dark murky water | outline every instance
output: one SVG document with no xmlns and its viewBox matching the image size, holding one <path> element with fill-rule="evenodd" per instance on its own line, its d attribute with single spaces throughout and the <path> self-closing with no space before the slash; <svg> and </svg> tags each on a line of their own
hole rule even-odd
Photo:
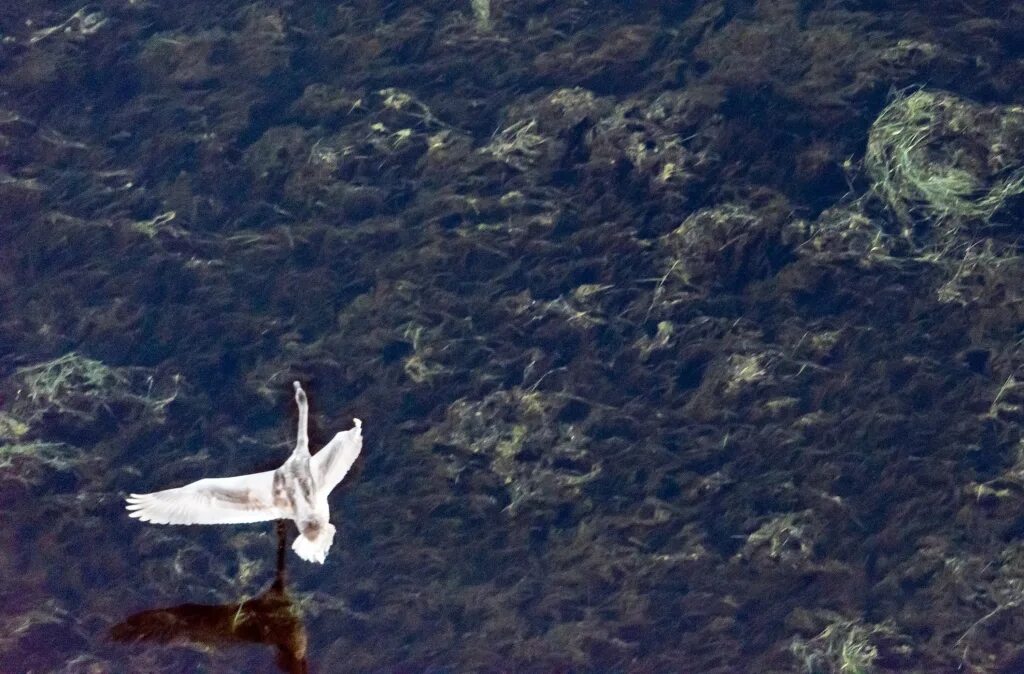
<svg viewBox="0 0 1024 674">
<path fill-rule="evenodd" d="M 78 5 L 25 1 L 0 7 L 0 578 L 0 672 L 755 672 L 1014 671 L 1021 659 L 1024 372 L 1024 261 L 1020 249 L 1024 187 L 1024 14 L 1019 3 L 818 1 L 614 2 L 163 2 L 108 0 Z M 338 534 L 325 566 L 305 564 L 287 550 L 294 526 L 158 527 L 128 519 L 124 495 L 277 467 L 291 449 L 294 378 L 311 393 L 314 446 L 363 418 L 365 455 L 330 500 Z"/>
</svg>

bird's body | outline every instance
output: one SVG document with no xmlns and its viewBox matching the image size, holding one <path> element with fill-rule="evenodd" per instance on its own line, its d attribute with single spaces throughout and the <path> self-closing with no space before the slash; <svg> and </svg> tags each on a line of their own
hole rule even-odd
<svg viewBox="0 0 1024 674">
<path fill-rule="evenodd" d="M 339 433 L 313 457 L 310 453 L 308 443 L 308 402 L 299 382 L 294 382 L 295 396 L 299 408 L 298 437 L 293 453 L 278 470 L 227 478 L 207 478 L 182 487 L 148 494 L 131 494 L 127 500 L 132 517 L 157 524 L 228 524 L 290 519 L 295 521 L 300 533 L 292 547 L 299 556 L 308 561 L 323 563 L 333 540 L 335 528 L 330 522 L 328 495 L 349 470 L 362 449 L 361 421 L 355 418 L 353 429 Z"/>
</svg>

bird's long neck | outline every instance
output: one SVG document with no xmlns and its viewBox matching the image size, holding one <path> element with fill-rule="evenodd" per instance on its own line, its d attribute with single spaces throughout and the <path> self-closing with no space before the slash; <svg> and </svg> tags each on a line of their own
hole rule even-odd
<svg viewBox="0 0 1024 674">
<path fill-rule="evenodd" d="M 308 427 L 308 403 L 306 395 L 298 381 L 294 382 L 296 401 L 299 409 L 299 413 L 296 448 L 294 453 L 309 456 Z"/>
</svg>

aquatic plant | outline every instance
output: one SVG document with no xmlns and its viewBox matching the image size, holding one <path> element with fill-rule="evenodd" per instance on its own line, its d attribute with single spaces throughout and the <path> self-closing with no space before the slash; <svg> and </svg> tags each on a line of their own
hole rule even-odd
<svg viewBox="0 0 1024 674">
<path fill-rule="evenodd" d="M 158 417 L 177 396 L 180 378 L 175 376 L 169 384 L 158 383 L 153 374 L 144 368 L 112 367 L 74 352 L 70 352 L 55 359 L 17 369 L 12 378 L 16 391 L 16 396 L 11 408 L 13 416 L 29 426 L 33 426 L 48 414 L 53 413 L 84 419 L 94 419 L 99 410 L 117 402 L 141 408 Z"/>
<path fill-rule="evenodd" d="M 0 437 L 0 482 L 8 481 L 27 487 L 37 484 L 48 469 L 60 472 L 74 470 L 85 458 L 81 452 L 66 444 L 39 441 L 7 443 Z"/>
<path fill-rule="evenodd" d="M 491 27 L 491 5 L 490 0 L 471 0 L 471 5 L 478 28 L 482 30 L 489 30 Z"/>
<path fill-rule="evenodd" d="M 919 90 L 898 95 L 878 116 L 870 130 L 864 166 L 874 181 L 874 189 L 908 232 L 923 222 L 953 227 L 971 224 L 988 224 L 1010 198 L 1024 194 L 1024 154 L 1019 141 L 1024 134 L 1024 106 L 985 107 L 947 93 Z"/>
<path fill-rule="evenodd" d="M 601 475 L 603 465 L 592 453 L 585 434 L 578 425 L 564 420 L 584 413 L 590 408 L 581 402 L 530 389 L 517 388 L 492 392 L 481 400 L 458 400 L 449 407 L 444 424 L 427 435 L 432 441 L 478 456 L 488 462 L 490 470 L 500 478 L 511 499 L 510 509 L 524 502 L 535 504 L 556 502 L 578 493 L 581 487 Z M 451 468 L 456 475 L 464 468 L 460 464 Z"/>
<path fill-rule="evenodd" d="M 898 660 L 901 653 L 906 650 L 903 637 L 897 633 L 890 623 L 872 625 L 840 619 L 830 624 L 816 636 L 809 640 L 795 638 L 790 647 L 790 652 L 802 662 L 803 670 L 809 674 L 870 674 L 880 669 L 876 662 L 885 650 L 885 661 Z"/>
</svg>

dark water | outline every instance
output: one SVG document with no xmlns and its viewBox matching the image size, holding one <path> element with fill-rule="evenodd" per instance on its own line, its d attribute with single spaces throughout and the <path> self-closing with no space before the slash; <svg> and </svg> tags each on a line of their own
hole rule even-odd
<svg viewBox="0 0 1024 674">
<path fill-rule="evenodd" d="M 592 2 L 99 2 L 80 5 L 26 1 L 0 7 L 0 672 L 1016 672 L 1024 639 L 1024 463 L 1019 425 L 1024 419 L 1024 265 L 1019 242 L 1024 216 L 1024 14 L 1019 3 L 826 1 Z M 311 393 L 313 445 L 364 419 L 365 455 L 330 499 L 338 535 L 324 567 L 304 563 L 288 550 L 295 526 L 155 527 L 127 518 L 124 495 L 276 467 L 290 452 L 295 378 Z"/>
</svg>

